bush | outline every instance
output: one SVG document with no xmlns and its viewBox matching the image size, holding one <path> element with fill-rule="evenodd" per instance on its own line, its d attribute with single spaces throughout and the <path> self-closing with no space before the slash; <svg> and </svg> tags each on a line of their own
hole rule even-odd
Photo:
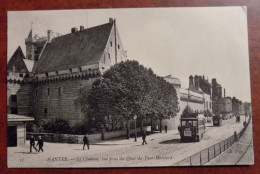
<svg viewBox="0 0 260 174">
<path fill-rule="evenodd" d="M 67 120 L 61 119 L 57 118 L 59 119 L 55 119 L 55 121 L 51 121 L 47 122 L 47 124 L 45 125 L 45 129 L 46 133 L 48 130 L 48 133 L 55 133 L 62 134 L 66 134 L 71 132 L 71 128 Z"/>
<path fill-rule="evenodd" d="M 45 126 L 47 123 L 47 121 L 42 119 L 35 118 L 35 121 L 33 122 L 28 123 L 26 129 L 27 132 L 43 133 L 47 132 L 45 130 Z"/>
</svg>

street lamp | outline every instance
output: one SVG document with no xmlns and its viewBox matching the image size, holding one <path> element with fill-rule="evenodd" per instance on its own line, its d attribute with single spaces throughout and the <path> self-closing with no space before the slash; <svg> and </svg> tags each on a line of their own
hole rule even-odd
<svg viewBox="0 0 260 174">
<path fill-rule="evenodd" d="M 135 115 L 134 114 L 133 118 L 135 121 L 135 135 L 134 133 L 135 137 L 135 142 L 137 142 L 137 137 L 136 126 L 136 122 L 137 116 Z"/>
</svg>

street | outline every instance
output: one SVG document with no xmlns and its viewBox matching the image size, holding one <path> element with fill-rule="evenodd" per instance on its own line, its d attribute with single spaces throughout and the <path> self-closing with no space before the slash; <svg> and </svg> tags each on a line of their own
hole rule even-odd
<svg viewBox="0 0 260 174">
<path fill-rule="evenodd" d="M 247 165 L 254 164 L 254 153 L 253 148 L 252 129 L 252 119 L 251 121 L 244 133 L 240 139 L 240 140 L 227 150 L 223 153 L 214 159 L 204 165 Z"/>
<path fill-rule="evenodd" d="M 179 134 L 177 130 L 171 130 L 167 133 L 158 133 L 147 136 L 146 140 L 148 144 L 142 146 L 142 140 L 139 136 L 136 143 L 133 138 L 126 140 L 127 139 L 119 140 L 109 140 L 93 144 L 90 146 L 90 150 L 82 150 L 83 144 L 71 144 L 49 143 L 45 143 L 43 148 L 45 152 L 37 152 L 29 153 L 29 142 L 26 142 L 26 145 L 21 147 L 8 147 L 8 167 L 28 168 L 36 168 L 49 167 L 54 168 L 83 167 L 81 168 L 90 167 L 98 168 L 101 167 L 131 167 L 154 166 L 170 166 L 177 162 L 190 156 L 233 135 L 235 131 L 239 132 L 243 127 L 243 121 L 246 119 L 242 115 L 240 124 L 235 122 L 235 116 L 228 120 L 223 120 L 223 126 L 219 127 L 214 127 L 207 123 L 206 132 L 201 142 L 181 143 Z"/>
</svg>

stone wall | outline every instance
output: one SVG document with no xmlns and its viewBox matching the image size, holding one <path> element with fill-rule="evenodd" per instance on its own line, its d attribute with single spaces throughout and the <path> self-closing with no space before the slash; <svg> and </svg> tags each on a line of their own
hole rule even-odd
<svg viewBox="0 0 260 174">
<path fill-rule="evenodd" d="M 96 78 L 91 78 L 85 79 L 79 78 L 81 79 L 73 79 L 63 80 L 51 82 L 46 82 L 38 83 L 34 90 L 35 106 L 35 111 L 34 113 L 36 117 L 50 119 L 61 118 L 69 121 L 72 125 L 83 120 L 84 116 L 81 111 L 81 107 L 75 103 L 75 101 L 78 95 L 78 91 L 80 87 L 85 85 L 90 87 Z"/>
<path fill-rule="evenodd" d="M 22 115 L 31 115 L 33 112 L 33 106 L 34 100 L 33 102 L 33 97 L 32 92 L 33 94 L 33 87 L 32 83 L 22 83 L 19 81 L 20 82 L 11 80 L 13 81 L 8 81 L 7 86 L 7 113 L 11 113 L 12 108 L 17 108 L 17 114 Z M 12 95 L 15 96 L 16 96 L 16 101 L 12 101 Z"/>
<path fill-rule="evenodd" d="M 62 134 L 44 133 L 37 133 L 27 132 L 26 135 L 28 141 L 32 135 L 37 139 L 38 136 L 42 136 L 42 138 L 44 141 L 45 142 L 62 143 L 66 143 L 77 144 L 83 143 L 83 139 L 84 135 L 80 135 Z M 104 140 L 112 139 L 113 138 L 120 137 L 126 135 L 126 130 L 123 130 L 121 131 L 105 132 L 104 135 Z M 88 135 L 88 138 L 92 144 L 96 143 L 97 142 L 102 141 L 102 135 L 100 134 L 90 134 L 92 135 Z M 130 134 L 134 134 L 134 130 L 130 130 Z M 140 132 L 140 128 L 137 128 L 137 132 Z M 145 130 L 147 129 L 145 128 L 144 128 Z"/>
</svg>

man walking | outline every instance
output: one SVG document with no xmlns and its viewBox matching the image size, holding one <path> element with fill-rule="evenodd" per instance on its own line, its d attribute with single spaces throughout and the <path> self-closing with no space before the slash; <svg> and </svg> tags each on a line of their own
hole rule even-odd
<svg viewBox="0 0 260 174">
<path fill-rule="evenodd" d="M 164 129 L 165 127 L 165 133 L 167 133 L 167 129 L 168 129 L 167 125 L 165 123 Z"/>
<path fill-rule="evenodd" d="M 35 146 L 35 139 L 33 135 L 32 135 L 30 139 L 30 152 L 32 152 L 32 146 L 34 148 L 37 153 L 37 150 Z"/>
<path fill-rule="evenodd" d="M 41 137 L 40 135 L 38 140 L 37 147 L 39 144 L 39 148 L 38 152 L 40 152 L 40 149 L 43 153 L 44 152 L 43 147 L 42 149 L 43 145 L 43 141 Z"/>
<path fill-rule="evenodd" d="M 142 145 L 144 145 L 144 143 L 147 144 L 146 140 L 146 136 L 145 129 L 142 134 L 142 137 L 143 141 Z"/>
<path fill-rule="evenodd" d="M 90 147 L 89 149 L 89 143 L 90 145 L 88 137 L 85 135 L 83 138 L 83 144 L 84 142 L 83 149 L 84 150 L 86 144 L 87 146 L 89 151 Z"/>
</svg>

